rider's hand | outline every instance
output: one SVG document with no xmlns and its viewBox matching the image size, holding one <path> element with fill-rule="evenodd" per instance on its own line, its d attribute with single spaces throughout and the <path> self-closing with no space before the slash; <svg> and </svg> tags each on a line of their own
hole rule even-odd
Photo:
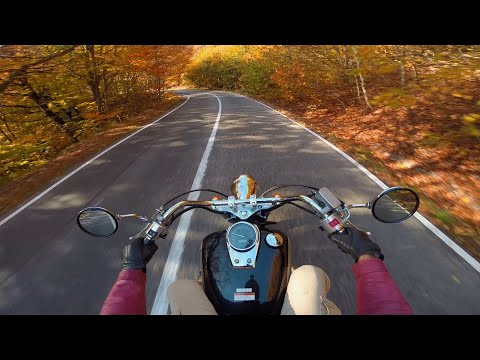
<svg viewBox="0 0 480 360">
<path fill-rule="evenodd" d="M 139 270 L 146 272 L 146 265 L 155 253 L 157 251 L 158 247 L 153 241 L 145 245 L 142 238 L 136 238 L 129 244 L 125 246 L 122 252 L 122 269 Z"/>
<path fill-rule="evenodd" d="M 331 240 L 344 252 L 351 255 L 357 263 L 359 256 L 364 255 L 371 255 L 383 260 L 384 257 L 379 246 L 371 240 L 367 234 L 355 228 L 351 227 L 346 227 L 343 233 L 334 233 L 328 235 L 329 239 Z"/>
</svg>

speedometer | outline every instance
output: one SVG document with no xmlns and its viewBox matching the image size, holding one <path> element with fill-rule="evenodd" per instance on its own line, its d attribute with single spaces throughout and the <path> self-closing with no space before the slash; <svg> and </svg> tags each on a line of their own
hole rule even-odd
<svg viewBox="0 0 480 360">
<path fill-rule="evenodd" d="M 233 249 L 240 251 L 246 251 L 254 247 L 259 237 L 259 232 L 258 228 L 254 225 L 245 221 L 241 221 L 236 223 L 228 228 L 226 236 L 228 242 Z"/>
</svg>

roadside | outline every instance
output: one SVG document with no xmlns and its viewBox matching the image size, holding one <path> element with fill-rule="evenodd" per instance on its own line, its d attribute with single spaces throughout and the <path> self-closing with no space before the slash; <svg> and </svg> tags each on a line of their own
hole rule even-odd
<svg viewBox="0 0 480 360">
<path fill-rule="evenodd" d="M 177 96 L 170 96 L 162 102 L 147 109 L 136 116 L 132 116 L 125 120 L 116 122 L 110 122 L 102 126 L 102 133 L 89 133 L 80 138 L 81 142 L 70 145 L 62 150 L 58 155 L 48 160 L 44 160 L 41 166 L 31 170 L 12 180 L 4 183 L 0 187 L 0 215 L 3 215 L 25 201 L 43 188 L 47 187 L 52 184 L 71 170 L 95 155 L 95 154 L 108 147 L 125 136 L 166 113 L 180 103 L 183 99 Z"/>
<path fill-rule="evenodd" d="M 442 139 L 423 128 L 421 124 L 413 123 L 405 110 L 394 110 L 387 107 L 383 107 L 372 112 L 366 112 L 356 108 L 348 108 L 344 111 L 310 107 L 299 107 L 249 94 L 244 94 L 259 100 L 322 136 L 350 155 L 389 186 L 402 185 L 412 188 L 419 193 L 421 200 L 420 212 L 439 228 L 453 239 L 475 258 L 480 261 L 480 205 L 477 200 L 480 189 L 478 162 L 480 151 L 474 143 L 466 155 L 466 148 L 455 148 L 449 144 L 442 143 Z M 387 117 L 392 123 L 385 123 Z"/>
</svg>

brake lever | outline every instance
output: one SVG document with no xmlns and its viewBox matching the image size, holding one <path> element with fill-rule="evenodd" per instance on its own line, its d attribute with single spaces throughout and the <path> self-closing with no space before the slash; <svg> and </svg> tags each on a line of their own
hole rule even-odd
<svg viewBox="0 0 480 360">
<path fill-rule="evenodd" d="M 367 231 L 365 231 L 359 228 L 350 221 L 345 222 L 350 225 L 360 231 L 366 233 L 369 237 L 371 234 L 371 232 Z"/>
<path fill-rule="evenodd" d="M 144 240 L 144 244 L 146 245 L 150 243 L 155 242 L 155 238 L 160 238 L 165 239 L 165 238 L 168 234 L 168 227 L 164 227 L 159 234 L 153 237 L 145 236 Z M 145 229 L 141 231 L 145 231 L 147 229 L 143 228 Z"/>
<path fill-rule="evenodd" d="M 136 238 L 140 237 L 141 234 L 148 228 L 150 224 L 147 224 L 141 231 L 134 236 L 129 237 L 129 240 L 132 240 Z M 145 241 L 144 243 L 146 244 Z"/>
</svg>

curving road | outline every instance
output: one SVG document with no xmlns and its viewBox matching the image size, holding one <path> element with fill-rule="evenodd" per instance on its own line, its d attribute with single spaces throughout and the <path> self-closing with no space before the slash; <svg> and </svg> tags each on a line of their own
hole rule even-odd
<svg viewBox="0 0 480 360">
<path fill-rule="evenodd" d="M 248 98 L 231 93 L 215 92 L 216 96 L 199 92 L 185 91 L 190 97 L 182 106 L 158 122 L 133 136 L 99 157 L 18 213 L 0 225 L 0 314 L 97 314 L 119 272 L 119 255 L 129 236 L 139 231 L 141 224 L 133 220 L 122 222 L 119 231 L 110 238 L 92 238 L 80 231 L 75 221 L 78 210 L 86 206 L 100 205 L 119 213 L 134 212 L 147 214 L 174 195 L 189 190 L 196 177 L 202 180 L 202 186 L 228 192 L 231 179 L 242 173 L 251 173 L 257 180 L 261 191 L 279 183 L 299 183 L 329 187 L 347 202 L 358 202 L 372 198 L 382 190 L 378 185 L 338 153 L 308 132 L 272 110 Z M 401 224 L 385 224 L 377 222 L 365 209 L 354 213 L 352 220 L 359 226 L 370 230 L 384 252 L 386 264 L 416 314 L 480 314 L 480 274 L 414 217 Z M 322 267 L 330 276 L 332 284 L 329 296 L 346 315 L 355 313 L 355 284 L 351 270 L 352 260 L 336 248 L 318 228 L 316 218 L 293 207 L 284 207 L 271 215 L 271 220 L 279 221 L 277 227 L 291 237 L 293 265 L 312 264 Z M 211 232 L 226 228 L 227 224 L 222 218 L 197 209 L 183 225 L 189 227 L 185 237 L 176 233 L 178 223 L 172 226 L 168 238 L 158 242 L 159 249 L 148 266 L 147 305 L 150 312 L 158 292 L 157 304 L 162 304 L 161 279 L 168 282 L 169 274 L 163 276 L 165 267 L 178 270 L 177 276 L 194 278 L 200 270 L 199 250 L 202 238 Z M 210 148 L 204 173 L 197 171 L 210 139 Z M 169 256 L 174 237 L 180 251 Z M 215 138 L 210 137 L 216 123 Z M 184 240 L 184 246 L 179 246 L 178 240 Z"/>
</svg>

